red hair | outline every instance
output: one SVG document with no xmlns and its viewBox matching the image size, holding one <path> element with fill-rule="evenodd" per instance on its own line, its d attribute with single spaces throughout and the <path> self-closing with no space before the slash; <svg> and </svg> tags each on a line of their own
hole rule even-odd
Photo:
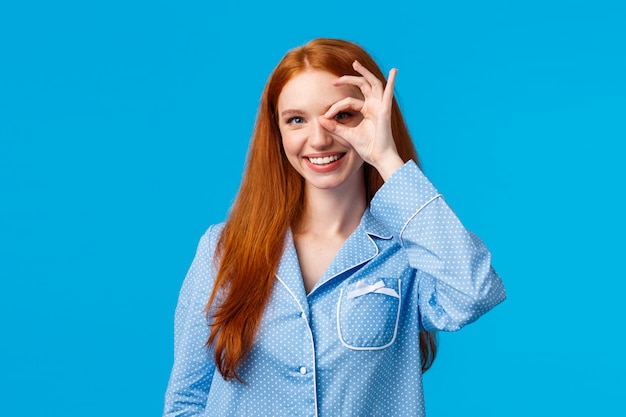
<svg viewBox="0 0 626 417">
<path fill-rule="evenodd" d="M 207 303 L 207 314 L 210 319 L 211 331 L 206 345 L 213 345 L 216 365 L 225 380 L 238 379 L 237 369 L 252 349 L 264 309 L 270 296 L 277 268 L 283 252 L 284 239 L 289 228 L 296 223 L 303 205 L 303 180 L 288 161 L 284 152 L 276 115 L 278 98 L 283 88 L 292 77 L 308 69 L 318 69 L 337 75 L 358 75 L 351 65 L 356 59 L 384 83 L 385 77 L 369 54 L 359 46 L 349 41 L 320 38 L 287 53 L 270 76 L 262 96 L 256 123 L 249 148 L 246 167 L 239 191 L 217 245 L 215 261 L 219 265 L 213 291 Z M 392 132 L 399 155 L 404 161 L 413 160 L 419 164 L 417 154 L 397 103 L 394 97 L 391 116 Z M 419 333 L 423 372 L 427 370 L 433 362 L 436 352 L 435 333 L 423 331 Z M 365 163 L 364 170 L 367 202 L 385 182 L 374 168 Z"/>
</svg>

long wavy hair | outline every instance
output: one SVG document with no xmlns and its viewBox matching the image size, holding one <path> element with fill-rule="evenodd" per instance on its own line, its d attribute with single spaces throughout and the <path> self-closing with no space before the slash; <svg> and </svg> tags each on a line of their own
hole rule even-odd
<svg viewBox="0 0 626 417">
<path fill-rule="evenodd" d="M 241 381 L 236 371 L 252 349 L 265 307 L 271 294 L 277 268 L 283 252 L 284 239 L 289 228 L 297 222 L 303 206 L 304 180 L 288 161 L 283 148 L 277 117 L 277 101 L 283 87 L 296 75 L 309 69 L 323 70 L 336 75 L 358 75 L 351 66 L 356 59 L 384 83 L 385 76 L 370 55 L 359 46 L 349 41 L 320 38 L 288 52 L 271 74 L 263 92 L 247 158 L 247 163 L 240 188 L 218 242 L 215 257 L 218 270 L 213 291 L 208 301 L 206 310 L 211 327 L 207 345 L 214 348 L 215 364 L 225 380 L 237 379 Z M 399 155 L 404 161 L 413 160 L 419 164 L 417 154 L 397 103 L 394 97 L 391 118 L 392 132 Z M 420 345 L 423 373 L 432 365 L 436 354 L 436 336 L 434 332 L 420 331 Z M 372 166 L 364 164 L 366 195 L 368 204 L 384 181 Z"/>
</svg>

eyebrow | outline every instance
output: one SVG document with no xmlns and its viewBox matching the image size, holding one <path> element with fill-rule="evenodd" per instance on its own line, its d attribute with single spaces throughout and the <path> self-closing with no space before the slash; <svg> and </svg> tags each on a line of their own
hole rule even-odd
<svg viewBox="0 0 626 417">
<path fill-rule="evenodd" d="M 287 109 L 280 113 L 281 118 L 282 117 L 297 115 L 302 115 L 306 114 L 306 111 L 299 109 Z M 327 105 L 325 111 L 324 109 L 324 113 L 329 109 L 335 103 L 331 103 Z"/>
<path fill-rule="evenodd" d="M 304 111 L 297 109 L 286 109 L 288 110 L 284 110 L 281 114 L 282 117 L 293 115 L 299 115 L 304 114 Z"/>
</svg>

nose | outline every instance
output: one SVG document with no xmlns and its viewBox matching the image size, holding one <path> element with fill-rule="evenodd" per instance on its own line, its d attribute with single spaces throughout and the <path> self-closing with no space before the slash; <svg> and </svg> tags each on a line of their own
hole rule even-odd
<svg viewBox="0 0 626 417">
<path fill-rule="evenodd" d="M 323 128 L 319 121 L 315 120 L 312 123 L 312 130 L 310 134 L 309 140 L 309 144 L 314 148 L 321 149 L 326 147 L 332 144 L 333 140 L 330 132 Z"/>
</svg>

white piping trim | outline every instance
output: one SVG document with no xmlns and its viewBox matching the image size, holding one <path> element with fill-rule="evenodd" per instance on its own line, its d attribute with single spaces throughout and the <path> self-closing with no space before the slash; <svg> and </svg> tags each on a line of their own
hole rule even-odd
<svg viewBox="0 0 626 417">
<path fill-rule="evenodd" d="M 310 336 L 311 345 L 313 354 L 312 356 L 313 362 L 313 368 L 312 370 L 313 374 L 314 391 L 315 407 L 315 416 L 318 417 L 318 406 L 317 389 L 316 366 L 315 349 L 315 345 L 313 339 L 313 335 L 305 312 L 294 293 L 291 290 L 280 277 L 276 274 L 277 279 L 285 288 L 295 301 L 299 308 L 301 312 L 301 316 L 306 323 L 306 326 L 309 332 Z"/>
<path fill-rule="evenodd" d="M 374 246 L 376 250 L 374 255 L 358 263 L 345 268 L 341 271 L 336 273 L 321 284 L 318 285 L 317 283 L 308 295 L 309 297 L 322 286 L 326 284 L 340 275 L 351 269 L 355 268 L 375 258 L 379 255 L 379 249 L 375 242 L 370 235 L 366 233 L 369 240 Z"/>
<path fill-rule="evenodd" d="M 410 216 L 403 226 L 400 232 L 399 237 L 402 246 L 404 246 L 402 242 L 402 236 L 404 232 L 408 225 L 418 213 L 419 213 L 428 205 L 438 198 L 444 196 L 441 194 L 436 194 L 436 195 L 423 204 L 414 214 Z"/>
<path fill-rule="evenodd" d="M 380 239 L 388 240 L 393 238 L 393 235 L 384 235 L 373 232 L 370 232 L 366 230 L 365 232 L 370 236 L 374 236 Z"/>
<path fill-rule="evenodd" d="M 392 345 L 396 339 L 398 328 L 400 312 L 402 307 L 402 295 L 401 291 L 402 287 L 402 281 L 398 278 L 398 306 L 394 331 L 393 336 L 390 342 L 382 346 L 374 347 L 355 347 L 350 345 L 346 343 L 341 332 L 340 321 L 341 302 L 342 300 L 343 288 L 341 289 L 337 306 L 337 314 L 336 312 L 337 320 L 337 331 L 339 339 L 342 345 L 348 349 L 361 351 L 380 350 L 384 349 Z"/>
</svg>

